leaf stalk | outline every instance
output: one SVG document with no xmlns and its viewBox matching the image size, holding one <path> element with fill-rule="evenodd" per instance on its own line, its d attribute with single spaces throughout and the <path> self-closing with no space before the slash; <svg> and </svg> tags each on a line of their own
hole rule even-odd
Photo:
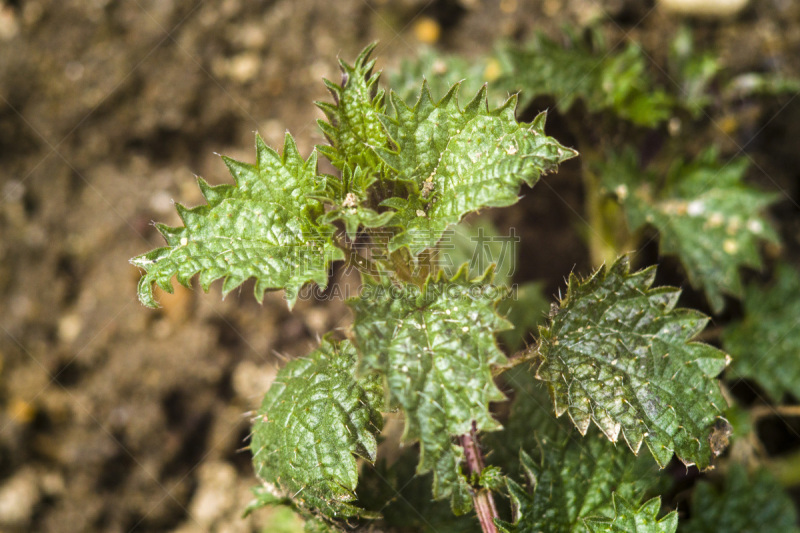
<svg viewBox="0 0 800 533">
<path fill-rule="evenodd" d="M 473 503 L 483 533 L 498 533 L 494 521 L 494 520 L 499 517 L 492 493 L 489 489 L 479 488 L 473 492 Z M 470 432 L 459 437 L 460 443 L 464 449 L 469 478 L 479 477 L 484 468 L 484 464 L 482 455 L 477 438 L 477 428 L 474 420 Z"/>
</svg>

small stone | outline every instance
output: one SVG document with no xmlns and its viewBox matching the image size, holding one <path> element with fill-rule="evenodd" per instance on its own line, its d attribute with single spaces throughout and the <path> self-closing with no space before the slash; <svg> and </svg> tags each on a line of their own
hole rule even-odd
<svg viewBox="0 0 800 533">
<path fill-rule="evenodd" d="M 236 396 L 243 399 L 256 401 L 262 397 L 270 387 L 277 374 L 277 368 L 273 365 L 256 365 L 254 362 L 245 360 L 237 365 L 232 375 L 232 386 Z"/>
<path fill-rule="evenodd" d="M 742 10 L 747 4 L 749 0 L 660 0 L 659 5 L 666 11 L 680 15 L 708 17 L 711 18 L 724 18 L 735 14 Z"/>
<path fill-rule="evenodd" d="M 81 317 L 75 313 L 69 313 L 61 317 L 58 323 L 58 336 L 60 341 L 67 344 L 72 343 L 78 336 L 82 330 L 83 324 Z"/>
<path fill-rule="evenodd" d="M 23 527 L 29 524 L 34 510 L 40 499 L 41 494 L 38 484 L 38 474 L 30 467 L 24 467 L 18 471 L 0 487 L 0 524 L 12 527 Z"/>
<path fill-rule="evenodd" d="M 209 528 L 238 503 L 234 499 L 237 475 L 235 470 L 230 464 L 219 461 L 211 461 L 201 465 L 198 472 L 199 486 L 189 506 L 189 512 L 192 518 L 200 525 Z"/>
<path fill-rule="evenodd" d="M 8 41 L 14 38 L 19 33 L 19 22 L 17 17 L 13 8 L 9 6 L 2 6 L 0 9 L 0 41 Z"/>
<path fill-rule="evenodd" d="M 242 83 L 247 82 L 255 78 L 258 73 L 260 63 L 258 55 L 251 53 L 245 53 L 236 56 L 229 61 L 228 72 L 229 77 L 235 81 Z"/>
</svg>

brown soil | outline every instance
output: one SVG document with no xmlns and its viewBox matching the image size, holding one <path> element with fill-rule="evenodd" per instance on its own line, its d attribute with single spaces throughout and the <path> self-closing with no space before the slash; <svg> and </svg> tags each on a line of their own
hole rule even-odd
<svg viewBox="0 0 800 533">
<path fill-rule="evenodd" d="M 262 306 L 252 299 L 252 284 L 222 300 L 216 283 L 209 294 L 177 288 L 174 296 L 162 295 L 163 310 L 144 309 L 135 298 L 138 271 L 127 260 L 163 243 L 150 221 L 179 225 L 171 200 L 193 205 L 201 201 L 193 173 L 216 183 L 230 180 L 216 152 L 253 161 L 253 131 L 258 130 L 270 145 L 280 147 L 285 129 L 291 131 L 304 155 L 323 140 L 314 123 L 321 115 L 310 102 L 329 98 L 319 78 L 338 79 L 336 56 L 350 60 L 369 42 L 379 38 L 378 63 L 388 69 L 416 51 L 420 39 L 434 40 L 445 50 L 477 55 L 499 38 L 520 39 L 540 28 L 552 34 L 562 25 L 603 18 L 617 35 L 629 30 L 654 50 L 667 41 L 680 20 L 633 1 L 565 0 L 488 2 L 445 0 L 274 0 L 265 2 L 172 0 L 56 2 L 20 0 L 0 2 L 0 417 L 0 531 L 208 531 L 243 532 L 269 530 L 269 511 L 241 520 L 254 479 L 245 448 L 249 425 L 246 413 L 256 407 L 280 364 L 278 353 L 292 358 L 307 353 L 322 333 L 350 322 L 343 302 L 300 303 L 290 315 L 280 294 L 269 294 Z M 501 225 L 517 225 L 527 250 L 548 250 L 525 258 L 524 277 L 545 279 L 555 288 L 572 268 L 588 269 L 585 249 L 575 231 L 581 199 L 578 181 L 570 173 L 550 177 L 518 207 L 497 216 Z M 787 0 L 760 0 L 732 22 L 696 22 L 697 33 L 735 67 L 799 71 L 800 10 Z M 797 170 L 800 158 L 796 145 L 799 107 L 796 101 L 782 108 L 730 110 L 738 124 L 729 143 L 746 144 L 764 172 L 754 179 L 795 199 L 775 206 L 789 248 L 799 250 Z"/>
</svg>

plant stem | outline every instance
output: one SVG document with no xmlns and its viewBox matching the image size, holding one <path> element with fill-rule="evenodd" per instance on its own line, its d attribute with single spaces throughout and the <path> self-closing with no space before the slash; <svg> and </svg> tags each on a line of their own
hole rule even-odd
<svg viewBox="0 0 800 533">
<path fill-rule="evenodd" d="M 507 357 L 507 361 L 501 365 L 496 365 L 492 367 L 492 376 L 495 378 L 501 374 L 520 364 L 527 362 L 535 363 L 539 359 L 538 347 L 537 343 L 532 345 L 513 354 Z"/>
<path fill-rule="evenodd" d="M 604 264 L 612 264 L 618 255 L 618 251 L 609 238 L 608 223 L 604 216 L 602 207 L 605 200 L 602 195 L 598 177 L 593 173 L 588 164 L 584 162 L 582 171 L 585 194 L 585 209 L 590 227 L 587 234 L 591 263 L 596 268 Z"/>
<path fill-rule="evenodd" d="M 498 533 L 494 523 L 494 519 L 499 517 L 491 491 L 484 488 L 479 488 L 474 491 L 473 496 L 473 502 L 480 525 L 483 533 Z M 473 421 L 471 431 L 467 434 L 459 436 L 460 442 L 465 452 L 465 456 L 468 469 L 468 476 L 472 478 L 480 475 L 484 468 L 484 464 L 477 438 L 477 430 L 475 421 Z"/>
<path fill-rule="evenodd" d="M 581 172 L 585 197 L 584 202 L 588 225 L 585 236 L 588 246 L 592 265 L 596 268 L 604 264 L 611 265 L 620 254 L 635 250 L 637 240 L 628 229 L 618 202 L 607 196 L 603 189 L 600 179 L 593 166 L 596 162 L 602 161 L 604 156 L 601 150 L 594 147 L 599 145 L 582 134 L 582 125 L 575 124 L 571 129 L 577 138 L 581 154 Z"/>
<path fill-rule="evenodd" d="M 776 406 L 766 405 L 759 405 L 750 409 L 749 413 L 753 421 L 757 421 L 763 418 L 772 416 L 783 417 L 800 417 L 800 405 L 780 405 Z"/>
</svg>

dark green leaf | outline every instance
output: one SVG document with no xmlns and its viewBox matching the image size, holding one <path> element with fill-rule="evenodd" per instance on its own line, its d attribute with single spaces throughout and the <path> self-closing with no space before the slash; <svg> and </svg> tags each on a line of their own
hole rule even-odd
<svg viewBox="0 0 800 533">
<path fill-rule="evenodd" d="M 693 285 L 703 287 L 713 309 L 718 312 L 724 308 L 724 293 L 740 296 L 742 291 L 739 269 L 744 266 L 761 268 L 759 245 L 762 241 L 777 242 L 778 236 L 763 217 L 763 210 L 776 199 L 774 195 L 757 190 L 742 181 L 749 162 L 744 158 L 735 159 L 726 163 L 720 161 L 717 150 L 709 149 L 692 162 L 677 162 L 670 170 L 663 186 L 657 186 L 658 181 L 652 174 L 640 170 L 630 152 L 621 157 L 614 157 L 603 167 L 600 173 L 607 188 L 615 193 L 624 205 L 629 225 L 634 230 L 648 223 L 659 230 L 661 253 L 675 255 L 681 260 Z"/>
<path fill-rule="evenodd" d="M 279 372 L 255 419 L 251 446 L 256 474 L 280 496 L 289 497 L 301 508 L 321 513 L 331 518 L 338 518 L 360 515 L 362 511 L 349 503 L 355 499 L 358 471 L 355 455 L 374 462 L 376 451 L 376 435 L 382 426 L 380 410 L 383 400 L 383 391 L 379 377 L 373 375 L 356 380 L 357 353 L 348 340 L 337 343 L 326 337 L 319 348 L 307 358 L 292 361 Z"/>
<path fill-rule="evenodd" d="M 763 469 L 750 476 L 742 465 L 733 464 L 720 488 L 706 482 L 699 483 L 692 494 L 691 519 L 681 526 L 681 531 L 687 533 L 714 533 L 725 532 L 748 533 L 798 533 L 797 513 L 793 502 L 771 475 Z"/>
<path fill-rule="evenodd" d="M 704 328 L 708 319 L 699 312 L 688 309 L 674 309 L 681 290 L 668 287 L 650 289 L 656 269 L 650 268 L 631 274 L 625 257 L 608 269 L 603 267 L 585 281 L 570 277 L 567 295 L 547 328 L 540 328 L 540 343 L 538 350 L 542 360 L 536 376 L 549 384 L 557 416 L 567 412 L 573 422 L 583 434 L 593 421 L 613 443 L 621 432 L 629 447 L 636 453 L 644 441 L 662 468 L 670 460 L 674 451 L 683 462 L 707 468 L 712 457 L 722 451 L 713 447 L 709 439 L 720 412 L 727 406 L 715 378 L 727 364 L 727 356 L 716 348 L 689 340 Z"/>
<path fill-rule="evenodd" d="M 660 498 L 654 498 L 637 507 L 623 497 L 614 492 L 613 498 L 615 512 L 613 518 L 586 519 L 586 524 L 592 533 L 675 533 L 678 525 L 678 512 L 672 511 L 661 519 L 657 518 L 661 505 Z"/>
<path fill-rule="evenodd" d="M 493 382 L 490 366 L 504 363 L 505 357 L 495 344 L 494 333 L 508 328 L 508 323 L 495 314 L 495 303 L 504 294 L 488 283 L 490 278 L 468 281 L 466 269 L 462 269 L 453 279 L 446 279 L 442 275 L 428 281 L 422 289 L 415 286 L 367 285 L 360 298 L 349 302 L 355 313 L 354 326 L 355 342 L 362 356 L 361 365 L 364 370 L 377 372 L 384 378 L 389 394 L 390 407 L 401 407 L 406 415 L 403 440 L 408 443 L 419 439 L 421 447 L 419 474 L 434 470 L 433 490 L 435 498 L 452 497 L 454 511 L 464 512 L 472 506 L 470 492 L 460 467 L 463 450 L 451 438 L 469 432 L 474 422 L 479 430 L 496 430 L 499 426 L 489 413 L 488 403 L 505 399 Z"/>
<path fill-rule="evenodd" d="M 573 431 L 540 438 L 538 448 L 530 451 L 538 458 L 534 459 L 523 450 L 520 455 L 520 460 L 529 480 L 531 491 L 527 491 L 509 478 L 507 482 L 517 518 L 515 523 L 499 522 L 500 530 L 506 533 L 536 533 L 542 531 L 554 533 L 582 533 L 587 530 L 584 520 L 588 517 L 607 517 L 610 521 L 615 515 L 611 495 L 614 490 L 632 501 L 640 501 L 648 487 L 658 478 L 656 465 L 651 460 L 638 458 L 626 453 L 619 453 L 615 446 L 595 433 L 583 438 Z"/>
<path fill-rule="evenodd" d="M 800 275 L 793 267 L 782 265 L 777 269 L 775 283 L 767 289 L 756 284 L 746 286 L 743 303 L 745 312 L 744 319 L 727 327 L 723 334 L 724 345 L 733 357 L 732 370 L 735 376 L 753 378 L 776 401 L 780 401 L 786 392 L 800 399 Z"/>
<path fill-rule="evenodd" d="M 663 91 L 656 88 L 647 73 L 647 63 L 644 55 L 638 45 L 632 43 L 623 47 L 621 53 L 609 48 L 603 40 L 599 30 L 592 30 L 589 41 L 576 34 L 567 34 L 567 44 L 563 46 L 538 33 L 524 49 L 509 47 L 501 52 L 500 59 L 503 74 L 498 81 L 499 85 L 511 91 L 522 90 L 522 107 L 526 106 L 536 97 L 546 95 L 554 96 L 558 108 L 564 111 L 569 110 L 575 101 L 582 100 L 590 112 L 611 111 L 620 117 L 642 126 L 654 126 L 671 116 L 671 98 Z"/>
</svg>

